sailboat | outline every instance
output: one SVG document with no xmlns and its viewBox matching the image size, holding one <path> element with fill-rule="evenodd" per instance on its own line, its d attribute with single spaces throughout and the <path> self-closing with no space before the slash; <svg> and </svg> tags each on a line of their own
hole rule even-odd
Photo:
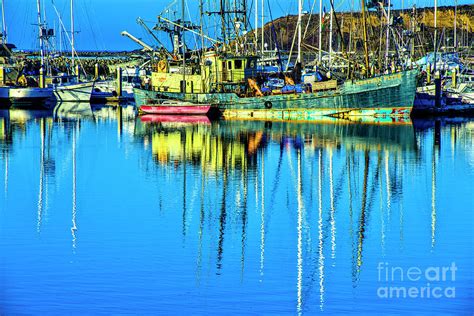
<svg viewBox="0 0 474 316">
<path fill-rule="evenodd" d="M 51 84 L 53 88 L 54 99 L 58 102 L 90 102 L 95 83 L 94 81 L 89 81 L 81 82 L 80 80 L 79 67 L 75 67 L 76 57 L 75 45 L 74 4 L 74 0 L 70 0 L 71 24 L 71 52 L 72 68 L 76 73 L 73 75 L 60 74 L 57 76 L 51 77 Z"/>
<path fill-rule="evenodd" d="M 6 90 L 8 90 L 8 103 L 14 106 L 27 106 L 41 104 L 52 97 L 53 88 L 45 86 L 44 74 L 43 41 L 42 33 L 44 30 L 41 20 L 41 12 L 40 1 L 38 0 L 37 2 L 40 43 L 42 55 L 41 64 L 41 68 L 38 76 L 34 78 L 30 77 L 29 80 L 25 75 L 19 76 L 16 85 L 11 86 L 2 89 L 1 96 L 6 97 Z M 2 3 L 2 11 L 4 15 L 4 0 Z M 5 31 L 5 21 L 3 18 L 4 29 Z"/>
<path fill-rule="evenodd" d="M 271 119 L 310 119 L 321 116 L 334 116 L 338 117 L 355 116 L 409 116 L 414 102 L 416 86 L 417 69 L 410 69 L 371 78 L 368 54 L 367 36 L 364 36 L 365 60 L 365 78 L 351 80 L 349 79 L 328 89 L 317 91 L 306 85 L 295 85 L 287 82 L 288 93 L 283 88 L 278 91 L 264 91 L 259 81 L 261 74 L 256 67 L 260 57 L 243 52 L 231 54 L 229 49 L 233 44 L 211 40 L 216 48 L 202 53 L 199 63 L 184 65 L 186 59 L 185 44 L 181 43 L 180 47 L 184 47 L 178 62 L 164 57 L 152 68 L 152 90 L 147 90 L 138 88 L 134 89 L 136 106 L 144 106 L 162 99 L 170 99 L 198 104 L 208 104 L 220 110 L 224 117 Z M 221 3 L 222 27 L 224 34 L 237 13 L 248 14 L 235 4 L 235 12 Z M 303 62 L 301 55 L 301 0 L 299 0 L 298 53 L 297 64 Z M 184 31 L 192 31 L 187 24 L 180 21 L 172 22 L 161 17 L 161 19 Z M 183 62 L 183 70 L 178 72 L 171 72 L 172 66 Z M 364 34 L 366 34 L 365 14 L 363 14 Z M 226 33 L 221 36 L 226 40 Z M 247 20 L 244 17 L 236 20 Z M 182 42 L 182 36 L 178 36 Z M 232 40 L 238 42 L 238 38 Z"/>
</svg>

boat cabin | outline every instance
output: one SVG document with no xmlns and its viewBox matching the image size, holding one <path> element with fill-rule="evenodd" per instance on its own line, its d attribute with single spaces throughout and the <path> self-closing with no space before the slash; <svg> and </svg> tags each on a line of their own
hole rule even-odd
<svg viewBox="0 0 474 316">
<path fill-rule="evenodd" d="M 214 51 L 209 51 L 204 54 L 201 66 L 200 72 L 193 72 L 185 75 L 181 72 L 174 73 L 169 70 L 170 68 L 163 62 L 161 67 L 157 67 L 158 71 L 153 71 L 152 76 L 152 87 L 154 91 L 197 93 L 205 93 L 213 91 L 221 91 L 223 87 L 239 86 L 246 83 L 247 79 L 255 76 L 257 72 L 257 56 L 220 56 Z M 230 90 L 236 90 L 231 88 Z M 229 88 L 224 89 L 229 90 Z"/>
<path fill-rule="evenodd" d="M 78 79 L 77 76 L 73 75 L 69 75 L 61 73 L 56 76 L 47 77 L 46 80 L 46 85 L 48 86 L 52 85 L 57 86 L 62 86 L 67 85 L 74 84 L 78 83 Z"/>
</svg>

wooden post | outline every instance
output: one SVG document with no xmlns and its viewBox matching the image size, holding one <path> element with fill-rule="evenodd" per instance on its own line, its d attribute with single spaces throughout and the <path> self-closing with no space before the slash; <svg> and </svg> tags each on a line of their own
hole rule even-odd
<svg viewBox="0 0 474 316">
<path fill-rule="evenodd" d="M 122 69 L 123 68 L 119 67 L 117 69 L 117 96 L 120 97 L 122 96 Z"/>
<path fill-rule="evenodd" d="M 435 74 L 435 105 L 437 108 L 441 107 L 441 77 L 439 72 L 438 70 Z"/>
<path fill-rule="evenodd" d="M 97 63 L 95 63 L 94 71 L 95 75 L 94 76 L 95 80 L 98 80 L 99 78 L 99 64 Z"/>
<path fill-rule="evenodd" d="M 0 86 L 4 86 L 6 82 L 5 74 L 5 70 L 4 67 L 0 67 Z"/>
<path fill-rule="evenodd" d="M 431 82 L 431 65 L 429 62 L 426 67 L 427 77 L 426 82 L 427 80 L 427 84 L 430 84 Z"/>
<path fill-rule="evenodd" d="M 457 87 L 457 67 L 455 67 L 454 69 L 453 67 L 452 74 L 452 87 L 455 88 Z"/>
<path fill-rule="evenodd" d="M 75 71 L 77 78 L 78 81 L 80 81 L 80 67 L 78 63 L 75 67 Z"/>
<path fill-rule="evenodd" d="M 45 80 L 44 67 L 42 67 L 40 68 L 39 83 L 39 88 L 45 88 Z"/>
</svg>

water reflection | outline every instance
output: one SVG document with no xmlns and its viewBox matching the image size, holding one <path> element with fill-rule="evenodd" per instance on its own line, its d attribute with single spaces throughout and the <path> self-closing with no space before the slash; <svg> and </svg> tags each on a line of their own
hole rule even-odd
<svg viewBox="0 0 474 316">
<path fill-rule="evenodd" d="M 373 280 L 374 261 L 392 258 L 393 254 L 415 256 L 426 248 L 435 253 L 439 244 L 446 244 L 438 232 L 446 229 L 437 212 L 441 188 L 446 186 L 439 169 L 443 150 L 449 150 L 452 157 L 460 154 L 458 149 L 473 145 L 472 123 L 454 120 L 362 124 L 348 121 L 302 123 L 243 121 L 226 121 L 212 122 L 188 119 L 149 117 L 135 118 L 133 110 L 125 108 L 95 107 L 88 105 L 66 105 L 49 112 L 19 112 L 12 110 L 0 112 L 1 133 L 0 140 L 4 182 L 4 202 L 18 197 L 18 191 L 8 194 L 11 177 L 10 158 L 22 154 L 22 144 L 27 141 L 38 145 L 39 151 L 31 163 L 39 166 L 36 213 L 37 234 L 43 233 L 46 218 L 60 215 L 47 213 L 52 208 L 50 186 L 58 192 L 67 187 L 72 205 L 68 213 L 70 226 L 69 247 L 77 257 L 86 256 L 90 242 L 82 244 L 82 238 L 90 239 L 94 219 L 87 210 L 88 193 L 79 184 L 99 180 L 91 177 L 81 158 L 91 154 L 90 149 L 82 143 L 97 135 L 91 132 L 100 129 L 106 135 L 111 128 L 120 152 L 133 158 L 125 161 L 133 172 L 129 176 L 137 191 L 154 192 L 145 199 L 129 195 L 142 209 L 134 215 L 144 223 L 158 218 L 152 234 L 132 232 L 129 239 L 138 238 L 140 245 L 156 238 L 169 240 L 169 248 L 145 247 L 139 261 L 154 260 L 154 255 L 193 263 L 192 273 L 183 275 L 189 292 L 219 285 L 218 281 L 236 276 L 243 292 L 250 287 L 249 294 L 273 289 L 281 295 L 282 311 L 303 312 L 342 310 L 345 299 L 355 302 L 367 300 L 362 294 L 368 290 L 367 280 Z M 93 147 L 106 159 L 117 159 L 101 147 Z M 422 180 L 430 189 L 428 200 L 424 194 Z M 409 224 L 414 221 L 420 226 L 415 232 Z M 127 231 L 122 227 L 112 239 Z M 473 157 L 464 157 L 468 164 L 473 164 Z M 111 194 L 104 185 L 101 195 Z M 155 236 L 161 230 L 170 234 Z M 148 204 L 151 200 L 158 201 L 158 205 Z M 77 243 L 80 226 L 81 243 Z M 103 235 L 91 236 L 101 240 Z M 79 246 L 85 251 L 76 253 Z"/>
</svg>

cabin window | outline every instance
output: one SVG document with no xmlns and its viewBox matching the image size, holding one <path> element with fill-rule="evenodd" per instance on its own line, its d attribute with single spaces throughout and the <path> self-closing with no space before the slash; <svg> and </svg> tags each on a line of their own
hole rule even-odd
<svg viewBox="0 0 474 316">
<path fill-rule="evenodd" d="M 242 69 L 242 60 L 235 60 L 235 69 Z"/>
<path fill-rule="evenodd" d="M 226 64 L 224 60 L 222 63 L 222 68 L 225 69 L 226 69 Z"/>
<path fill-rule="evenodd" d="M 232 61 L 228 61 L 228 69 L 232 69 Z"/>
</svg>

